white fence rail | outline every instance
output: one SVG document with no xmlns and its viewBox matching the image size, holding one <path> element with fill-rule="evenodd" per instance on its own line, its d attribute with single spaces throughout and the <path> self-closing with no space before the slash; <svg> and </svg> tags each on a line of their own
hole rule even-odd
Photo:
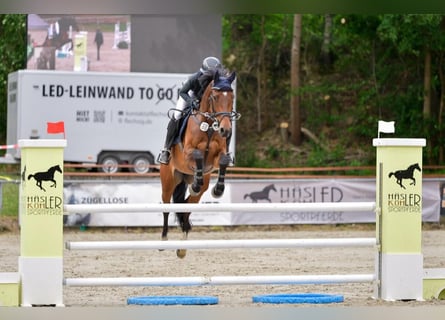
<svg viewBox="0 0 445 320">
<path fill-rule="evenodd" d="M 130 250 L 171 249 L 222 249 L 245 248 L 303 248 L 326 247 L 360 247 L 377 246 L 376 238 L 328 238 L 324 239 L 251 239 L 229 240 L 191 240 L 183 241 L 179 240 L 167 241 L 78 241 L 66 242 L 66 248 L 69 250 Z"/>
<path fill-rule="evenodd" d="M 157 204 L 153 203 L 139 204 L 84 204 L 64 205 L 64 213 L 102 213 L 125 212 L 207 212 L 218 211 L 263 212 L 342 212 L 375 211 L 376 206 L 375 202 L 324 202 L 322 203 L 259 203 L 255 204 L 249 203 L 231 203 L 193 204 L 161 203 Z"/>
<path fill-rule="evenodd" d="M 216 285 L 294 285 L 317 284 L 363 283 L 366 282 L 373 282 L 377 279 L 375 274 L 352 274 L 348 275 L 292 275 L 258 276 L 222 276 L 200 277 L 151 277 L 139 278 L 135 277 L 113 278 L 67 278 L 63 281 L 66 286 L 124 286 L 128 287 L 137 286 L 193 286 Z"/>
</svg>

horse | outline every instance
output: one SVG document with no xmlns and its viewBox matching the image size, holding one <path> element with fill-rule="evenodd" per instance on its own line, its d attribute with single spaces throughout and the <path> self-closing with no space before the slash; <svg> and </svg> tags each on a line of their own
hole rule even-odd
<svg viewBox="0 0 445 320">
<path fill-rule="evenodd" d="M 266 200 L 270 202 L 272 202 L 270 198 L 269 199 L 269 194 L 271 190 L 276 191 L 274 184 L 271 184 L 264 187 L 262 191 L 258 191 L 243 195 L 245 200 L 249 196 L 253 203 L 257 203 L 259 199 L 260 200 Z"/>
<path fill-rule="evenodd" d="M 224 192 L 224 182 L 226 169 L 232 159 L 227 153 L 227 141 L 232 135 L 232 121 L 240 119 L 240 114 L 233 110 L 234 94 L 231 85 L 236 76 L 235 71 L 224 77 L 217 70 L 203 93 L 198 110 L 192 110 L 186 122 L 186 128 L 181 138 L 181 142 L 174 145 L 171 150 L 171 157 L 169 163 L 160 165 L 160 175 L 162 190 L 162 203 L 170 203 L 172 198 L 174 203 L 198 203 L 209 186 L 210 176 L 213 171 L 218 170 L 217 182 L 212 190 L 212 196 L 216 198 L 221 197 Z M 176 216 L 183 233 L 183 240 L 186 240 L 191 227 L 189 219 L 191 212 L 177 212 Z M 169 212 L 163 212 L 163 225 L 161 239 L 167 241 Z M 179 258 L 184 258 L 186 254 L 186 249 L 179 249 L 175 252 Z M 186 198 L 187 186 L 189 194 Z"/>
<path fill-rule="evenodd" d="M 42 183 L 44 181 L 51 181 L 52 183 L 53 184 L 49 187 L 56 187 L 56 182 L 54 178 L 55 171 L 56 172 L 62 173 L 62 171 L 59 165 L 57 165 L 48 169 L 47 171 L 43 172 L 38 172 L 34 174 L 30 174 L 28 175 L 28 179 L 29 181 L 32 177 L 36 180 L 36 185 L 42 190 L 46 192 L 47 191 L 43 188 Z"/>
<path fill-rule="evenodd" d="M 40 46 L 43 47 L 53 47 L 60 50 L 65 44 L 70 43 L 71 45 L 69 50 L 73 50 L 72 49 L 73 40 L 69 37 L 69 33 L 70 27 L 77 32 L 79 31 L 78 25 L 74 17 L 68 16 L 63 16 L 57 21 L 59 26 L 59 32 L 54 34 L 51 38 L 47 35 L 44 41 Z"/>
<path fill-rule="evenodd" d="M 64 16 L 58 20 L 59 29 L 58 33 L 55 33 L 50 37 L 49 33 L 46 37 L 44 41 L 41 45 L 37 46 L 42 48 L 42 50 L 37 58 L 37 69 L 46 69 L 55 70 L 55 50 L 61 50 L 63 46 L 69 44 L 68 51 L 73 51 L 73 41 L 70 37 L 69 31 L 70 27 L 77 32 L 80 30 L 74 17 L 68 16 Z"/>
<path fill-rule="evenodd" d="M 394 175 L 396 178 L 396 182 L 402 187 L 400 188 L 406 189 L 402 183 L 403 178 L 404 179 L 409 179 L 412 181 L 409 185 L 415 185 L 416 181 L 413 175 L 414 175 L 414 171 L 417 170 L 421 173 L 421 169 L 418 163 L 411 165 L 405 170 L 399 170 L 394 172 L 390 172 L 388 176 L 390 178 Z"/>
</svg>

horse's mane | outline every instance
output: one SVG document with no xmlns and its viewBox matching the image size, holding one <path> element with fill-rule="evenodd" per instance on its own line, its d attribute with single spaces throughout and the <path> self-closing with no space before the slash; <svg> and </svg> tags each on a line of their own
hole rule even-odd
<svg viewBox="0 0 445 320">
<path fill-rule="evenodd" d="M 198 79 L 199 82 L 201 87 L 201 91 L 198 96 L 202 96 L 205 91 L 209 85 L 210 85 L 216 74 L 216 72 L 218 72 L 220 76 L 225 77 L 229 75 L 229 70 L 223 67 L 220 68 L 212 70 L 208 70 L 202 73 L 202 74 Z"/>
</svg>

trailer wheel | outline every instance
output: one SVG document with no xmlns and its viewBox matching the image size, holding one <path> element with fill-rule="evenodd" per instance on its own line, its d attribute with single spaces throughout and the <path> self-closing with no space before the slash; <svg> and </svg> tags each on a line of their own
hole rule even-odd
<svg viewBox="0 0 445 320">
<path fill-rule="evenodd" d="M 149 172 L 153 169 L 149 166 L 154 164 L 154 159 L 151 155 L 147 154 L 138 154 L 131 160 L 131 164 L 134 166 L 130 169 L 134 172 L 140 174 L 144 174 Z"/>
<path fill-rule="evenodd" d="M 119 158 L 114 155 L 105 153 L 100 157 L 99 164 L 103 166 L 100 169 L 102 172 L 112 174 L 116 173 L 120 171 L 119 164 Z"/>
</svg>

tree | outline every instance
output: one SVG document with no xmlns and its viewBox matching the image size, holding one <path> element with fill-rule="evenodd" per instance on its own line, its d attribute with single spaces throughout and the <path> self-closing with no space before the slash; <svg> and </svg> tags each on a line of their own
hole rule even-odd
<svg viewBox="0 0 445 320">
<path fill-rule="evenodd" d="M 442 15 L 428 14 L 409 14 L 407 15 L 383 15 L 381 24 L 379 28 L 380 37 L 384 40 L 388 40 L 394 44 L 402 59 L 413 57 L 424 57 L 419 61 L 423 61 L 423 93 L 422 97 L 423 103 L 422 109 L 424 130 L 423 134 L 427 136 L 434 132 L 436 126 L 435 123 L 442 124 L 442 119 L 437 117 L 441 117 L 442 113 L 439 106 L 432 106 L 433 92 L 433 79 L 439 74 L 439 81 L 443 80 L 440 76 L 440 63 L 432 63 L 436 60 L 440 61 L 440 57 L 445 49 L 444 42 L 444 34 L 441 30 L 441 26 L 443 19 Z M 444 141 L 438 141 L 434 134 L 431 138 L 427 148 L 430 161 L 432 161 L 434 148 L 440 149 L 439 153 L 443 153 L 443 147 Z M 441 132 L 443 129 L 439 128 L 439 137 L 444 136 Z"/>
<path fill-rule="evenodd" d="M 296 145 L 301 145 L 301 130 L 300 107 L 300 99 L 299 95 L 300 81 L 300 55 L 301 35 L 302 19 L 301 14 L 294 14 L 293 31 L 293 36 L 291 54 L 291 99 L 290 103 L 291 115 L 291 142 Z"/>
<path fill-rule="evenodd" d="M 332 32 L 332 28 L 333 22 L 332 14 L 326 14 L 325 17 L 325 22 L 323 36 L 323 41 L 321 49 L 321 61 L 325 68 L 329 69 L 332 65 L 331 52 Z"/>
<path fill-rule="evenodd" d="M 22 14 L 4 14 L 0 16 L 0 56 L 2 57 L 2 61 L 0 64 L 0 100 L 0 141 L 5 141 L 6 126 L 7 118 L 7 78 L 9 73 L 20 69 L 24 69 L 26 64 L 26 46 L 27 42 L 26 31 L 26 15 Z"/>
</svg>

